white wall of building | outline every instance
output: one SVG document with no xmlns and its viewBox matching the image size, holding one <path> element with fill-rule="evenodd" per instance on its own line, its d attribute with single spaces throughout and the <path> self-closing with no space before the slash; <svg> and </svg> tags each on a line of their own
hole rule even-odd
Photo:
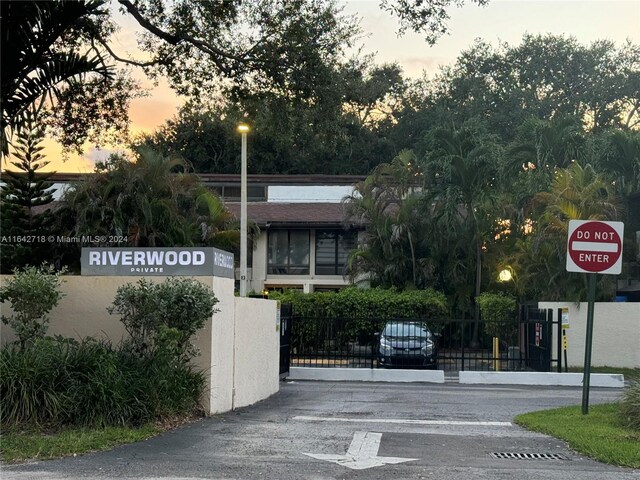
<svg viewBox="0 0 640 480">
<path fill-rule="evenodd" d="M 343 198 L 352 194 L 354 189 L 354 186 L 330 185 L 323 186 L 315 185 L 308 185 L 300 186 L 284 185 L 282 186 L 272 185 L 268 187 L 268 201 L 275 203 L 302 203 L 325 202 L 333 202 L 337 203 L 341 202 Z"/>
<path fill-rule="evenodd" d="M 594 306 L 594 323 L 591 365 L 596 366 L 608 366 L 617 367 L 640 368 L 640 303 L 632 303 L 596 302 Z M 584 363 L 587 309 L 587 303 L 578 304 L 569 302 L 539 302 L 539 308 L 554 309 L 554 319 L 558 318 L 558 309 L 569 308 L 569 328 L 566 332 L 568 337 L 567 362 L 570 367 L 582 367 Z M 556 328 L 552 345 L 557 345 Z"/>
</svg>

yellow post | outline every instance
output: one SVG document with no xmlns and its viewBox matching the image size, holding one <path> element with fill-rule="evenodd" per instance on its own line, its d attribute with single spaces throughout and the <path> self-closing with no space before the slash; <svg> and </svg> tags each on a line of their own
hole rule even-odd
<svg viewBox="0 0 640 480">
<path fill-rule="evenodd" d="M 493 347 L 494 367 L 494 371 L 500 371 L 500 366 L 501 368 L 499 356 L 500 355 L 499 346 L 499 338 L 497 337 L 493 337 Z"/>
</svg>

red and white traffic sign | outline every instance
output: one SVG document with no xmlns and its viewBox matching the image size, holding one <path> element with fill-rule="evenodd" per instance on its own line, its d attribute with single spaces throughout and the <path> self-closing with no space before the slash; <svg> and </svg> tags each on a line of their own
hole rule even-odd
<svg viewBox="0 0 640 480">
<path fill-rule="evenodd" d="M 623 237 L 624 224 L 620 222 L 588 221 L 579 220 L 569 220 L 566 269 L 570 272 L 576 272 L 610 274 L 621 274 Z"/>
</svg>

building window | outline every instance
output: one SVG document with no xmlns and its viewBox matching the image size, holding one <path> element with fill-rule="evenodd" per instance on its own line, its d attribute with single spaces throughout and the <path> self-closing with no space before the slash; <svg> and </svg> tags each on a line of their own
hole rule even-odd
<svg viewBox="0 0 640 480">
<path fill-rule="evenodd" d="M 315 270 L 315 275 L 342 275 L 346 273 L 347 259 L 350 251 L 356 248 L 357 242 L 357 235 L 355 231 L 332 230 L 316 230 Z"/>
<path fill-rule="evenodd" d="M 268 273 L 280 275 L 308 275 L 310 271 L 310 234 L 309 230 L 270 230 L 268 240 Z"/>
</svg>

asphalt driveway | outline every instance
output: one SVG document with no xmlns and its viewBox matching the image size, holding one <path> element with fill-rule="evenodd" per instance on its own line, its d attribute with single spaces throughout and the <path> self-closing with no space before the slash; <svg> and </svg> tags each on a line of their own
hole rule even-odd
<svg viewBox="0 0 640 480">
<path fill-rule="evenodd" d="M 524 430 L 510 422 L 519 413 L 581 403 L 581 389 L 553 387 L 487 386 L 416 384 L 387 384 L 308 382 L 282 383 L 280 393 L 257 405 L 227 414 L 205 419 L 141 443 L 119 447 L 111 451 L 58 460 L 3 467 L 2 479 L 218 479 L 324 480 L 329 479 L 483 479 L 640 480 L 640 471 L 607 466 L 585 458 L 569 450 L 561 441 Z M 621 392 L 616 389 L 591 389 L 591 404 L 615 400 Z"/>
</svg>

